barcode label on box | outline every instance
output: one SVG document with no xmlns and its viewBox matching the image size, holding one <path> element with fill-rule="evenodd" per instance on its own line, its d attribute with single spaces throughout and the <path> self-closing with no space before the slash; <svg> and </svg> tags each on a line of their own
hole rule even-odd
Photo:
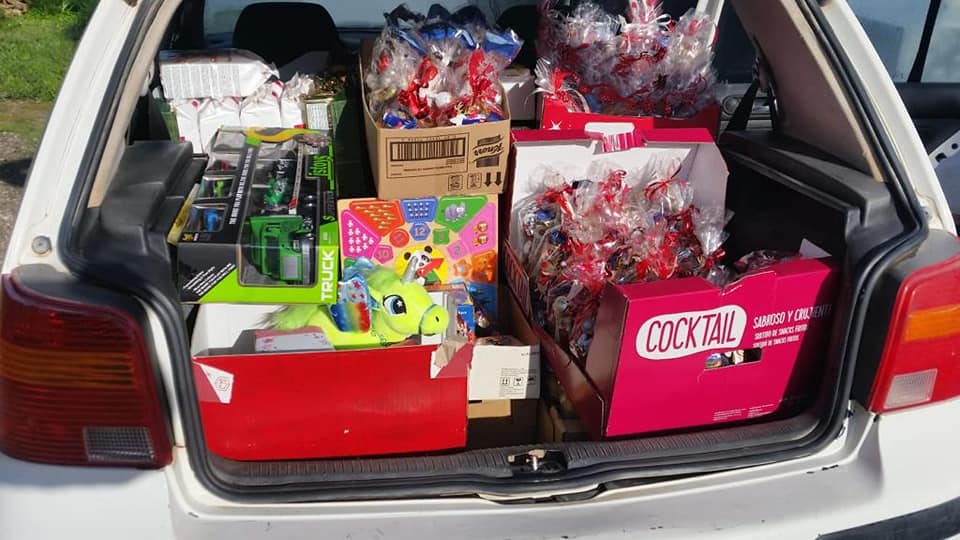
<svg viewBox="0 0 960 540">
<path fill-rule="evenodd" d="M 466 139 L 462 138 L 420 141 L 411 141 L 391 142 L 390 147 L 391 161 L 416 161 L 463 157 L 466 149 Z"/>
<path fill-rule="evenodd" d="M 430 176 L 439 174 L 466 173 L 468 162 L 467 156 L 468 139 L 465 134 L 456 136 L 404 138 L 387 139 L 388 166 L 388 177 Z"/>
</svg>

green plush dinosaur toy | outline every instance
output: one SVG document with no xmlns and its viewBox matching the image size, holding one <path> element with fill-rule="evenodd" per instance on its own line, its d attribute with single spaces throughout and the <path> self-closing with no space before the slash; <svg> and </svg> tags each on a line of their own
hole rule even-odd
<svg viewBox="0 0 960 540">
<path fill-rule="evenodd" d="M 361 258 L 345 271 L 344 280 L 339 283 L 337 304 L 329 306 L 307 305 L 289 305 L 271 315 L 270 327 L 282 330 L 293 330 L 305 327 L 320 327 L 335 350 L 365 348 L 399 343 L 416 334 L 432 335 L 444 332 L 449 322 L 449 316 L 444 308 L 434 303 L 424 287 L 416 281 L 415 268 L 409 267 L 402 278 L 390 269 Z"/>
</svg>

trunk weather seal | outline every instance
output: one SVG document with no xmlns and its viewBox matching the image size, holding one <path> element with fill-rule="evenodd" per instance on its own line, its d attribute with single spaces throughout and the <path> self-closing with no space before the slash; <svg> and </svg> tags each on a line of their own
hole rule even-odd
<svg viewBox="0 0 960 540">
<path fill-rule="evenodd" d="M 892 202 L 903 206 L 900 219 L 911 218 L 913 223 L 904 223 L 905 231 L 898 237 L 891 238 L 886 244 L 893 244 L 885 254 L 877 254 L 860 281 L 862 288 L 859 298 L 869 298 L 882 276 L 884 269 L 909 255 L 929 236 L 929 229 L 922 206 L 908 182 L 908 177 L 902 163 L 897 160 L 892 141 L 886 133 L 877 127 L 882 125 L 874 105 L 869 100 L 862 82 L 854 75 L 856 71 L 816 0 L 796 0 L 800 9 L 833 66 L 854 107 L 861 129 L 880 162 L 885 183 L 893 192 Z M 841 379 L 842 387 L 836 395 L 846 398 L 851 395 L 854 380 L 856 364 L 868 310 L 867 302 L 858 302 L 853 308 L 853 327 L 847 330 L 851 338 L 844 341 L 843 347 L 853 349 L 843 356 L 848 360 L 840 365 L 846 371 Z M 829 432 L 839 430 L 842 424 L 842 418 L 835 414 Z M 839 399 L 834 405 L 840 407 Z"/>
<path fill-rule="evenodd" d="M 872 128 L 877 122 L 876 112 L 863 103 L 863 87 L 849 75 L 852 69 L 848 58 L 833 51 L 839 46 L 814 0 L 796 0 L 821 44 L 839 69 L 838 73 L 857 103 L 857 112 L 868 121 L 862 125 L 873 145 L 881 151 L 888 184 L 915 220 L 916 230 L 880 245 L 860 272 L 854 290 L 852 312 L 840 352 L 842 375 L 837 378 L 828 422 L 821 419 L 810 433 L 794 440 L 715 453 L 684 456 L 680 462 L 660 464 L 656 470 L 632 470 L 630 462 L 591 466 L 569 472 L 564 478 L 502 479 L 439 478 L 434 480 L 418 479 L 415 486 L 408 480 L 355 484 L 331 490 L 316 484 L 282 486 L 267 490 L 259 488 L 239 488 L 218 480 L 207 457 L 194 387 L 190 384 L 178 384 L 176 390 L 181 412 L 189 465 L 203 485 L 216 495 L 238 502 L 281 502 L 422 497 L 476 494 L 496 484 L 498 493 L 520 496 L 534 491 L 574 489 L 627 479 L 650 478 L 719 471 L 792 459 L 819 451 L 835 438 L 842 427 L 853 374 L 853 361 L 862 332 L 866 309 L 861 301 L 877 282 L 883 267 L 901 257 L 926 236 L 926 224 L 917 217 L 923 215 L 916 198 L 903 184 L 904 170 L 889 159 L 892 154 L 890 140 Z M 118 107 L 120 93 L 147 28 L 153 21 L 162 0 L 144 0 L 108 87 L 108 97 L 102 104 L 97 118 L 98 136 L 89 145 L 83 157 L 79 174 L 70 196 L 71 211 L 61 224 L 59 251 L 65 265 L 76 275 L 102 283 L 106 282 L 75 250 L 73 233 L 82 213 Z M 156 313 L 165 328 L 176 381 L 190 381 L 189 350 L 179 304 L 152 285 L 114 275 L 109 278 L 109 285 L 138 297 Z M 613 468 L 603 473 L 595 469 Z"/>
</svg>

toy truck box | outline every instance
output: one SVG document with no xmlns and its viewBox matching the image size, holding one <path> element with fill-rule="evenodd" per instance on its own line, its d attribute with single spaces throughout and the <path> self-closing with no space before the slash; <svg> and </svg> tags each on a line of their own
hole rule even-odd
<svg viewBox="0 0 960 540">
<path fill-rule="evenodd" d="M 380 264 L 395 266 L 398 273 L 402 274 L 412 259 L 416 263 L 418 277 L 428 288 L 440 284 L 465 283 L 477 309 L 477 331 L 481 332 L 486 323 L 493 323 L 497 312 L 498 228 L 498 204 L 496 195 L 457 195 L 394 200 L 354 199 L 338 201 L 342 265 L 345 270 L 357 257 L 366 257 Z"/>
<path fill-rule="evenodd" d="M 296 129 L 233 129 L 223 128 L 212 143 L 210 162 L 193 198 L 187 200 L 170 233 L 177 243 L 178 273 L 181 301 L 189 303 L 302 303 L 329 304 L 335 302 L 339 263 L 339 256 L 333 148 L 325 132 Z"/>
</svg>

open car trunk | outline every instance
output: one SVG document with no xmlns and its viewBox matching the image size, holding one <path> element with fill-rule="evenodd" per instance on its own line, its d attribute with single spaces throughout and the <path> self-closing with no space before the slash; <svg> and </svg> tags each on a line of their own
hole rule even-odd
<svg viewBox="0 0 960 540">
<path fill-rule="evenodd" d="M 842 283 L 834 304 L 833 325 L 815 398 L 774 414 L 744 422 L 601 441 L 539 442 L 424 454 L 313 460 L 232 461 L 209 451 L 202 427 L 189 350 L 194 324 L 193 310 L 180 304 L 174 277 L 175 256 L 166 242 L 166 234 L 193 185 L 200 179 L 207 158 L 193 154 L 189 144 L 160 141 L 136 141 L 126 147 L 101 204 L 85 210 L 72 237 L 86 275 L 134 293 L 158 313 L 165 330 L 191 467 L 205 485 L 227 498 L 265 502 L 364 499 L 422 496 L 481 495 L 516 499 L 545 497 L 544 493 L 578 493 L 552 496 L 556 500 L 570 500 L 611 487 L 793 459 L 816 452 L 838 436 L 847 413 L 855 359 L 850 356 L 849 338 L 860 323 L 854 319 L 865 273 L 886 250 L 892 238 L 904 233 L 898 202 L 884 183 L 816 147 L 831 147 L 820 140 L 816 146 L 778 130 L 726 131 L 717 141 L 729 169 L 726 205 L 735 214 L 727 229 L 731 236 L 725 248 L 733 258 L 758 249 L 798 250 L 803 243 L 816 245 L 839 261 Z M 530 467 L 529 455 L 552 462 L 550 467 Z"/>
<path fill-rule="evenodd" d="M 690 431 L 597 442 L 540 443 L 435 454 L 386 457 L 255 462 L 227 460 L 206 451 L 191 377 L 190 356 L 176 357 L 175 374 L 188 397 L 182 408 L 195 466 L 214 485 L 234 495 L 286 500 L 399 496 L 429 493 L 450 495 L 476 493 L 514 497 L 528 491 L 559 490 L 611 482 L 690 474 L 769 462 L 812 453 L 837 434 L 846 411 L 846 394 L 851 375 L 838 357 L 854 294 L 849 286 L 867 256 L 902 228 L 886 188 L 863 174 L 839 164 L 807 146 L 767 132 L 740 132 L 724 134 L 719 141 L 730 170 L 727 200 L 735 215 L 728 228 L 734 241 L 727 248 L 736 255 L 758 248 L 797 250 L 806 239 L 843 261 L 844 285 L 838 298 L 830 354 L 825 360 L 818 399 L 799 408 L 754 421 Z M 82 226 L 83 251 L 92 271 L 117 281 L 141 280 L 178 309 L 176 290 L 170 278 L 172 259 L 165 241 L 166 231 L 203 167 L 204 159 L 193 156 L 188 145 L 166 142 L 140 142 L 128 147 L 116 178 L 100 209 L 90 209 Z M 547 473 L 532 473 L 514 458 L 533 450 L 546 450 L 561 465 Z M 176 320 L 181 338 L 190 336 L 192 319 L 188 316 Z"/>
</svg>

